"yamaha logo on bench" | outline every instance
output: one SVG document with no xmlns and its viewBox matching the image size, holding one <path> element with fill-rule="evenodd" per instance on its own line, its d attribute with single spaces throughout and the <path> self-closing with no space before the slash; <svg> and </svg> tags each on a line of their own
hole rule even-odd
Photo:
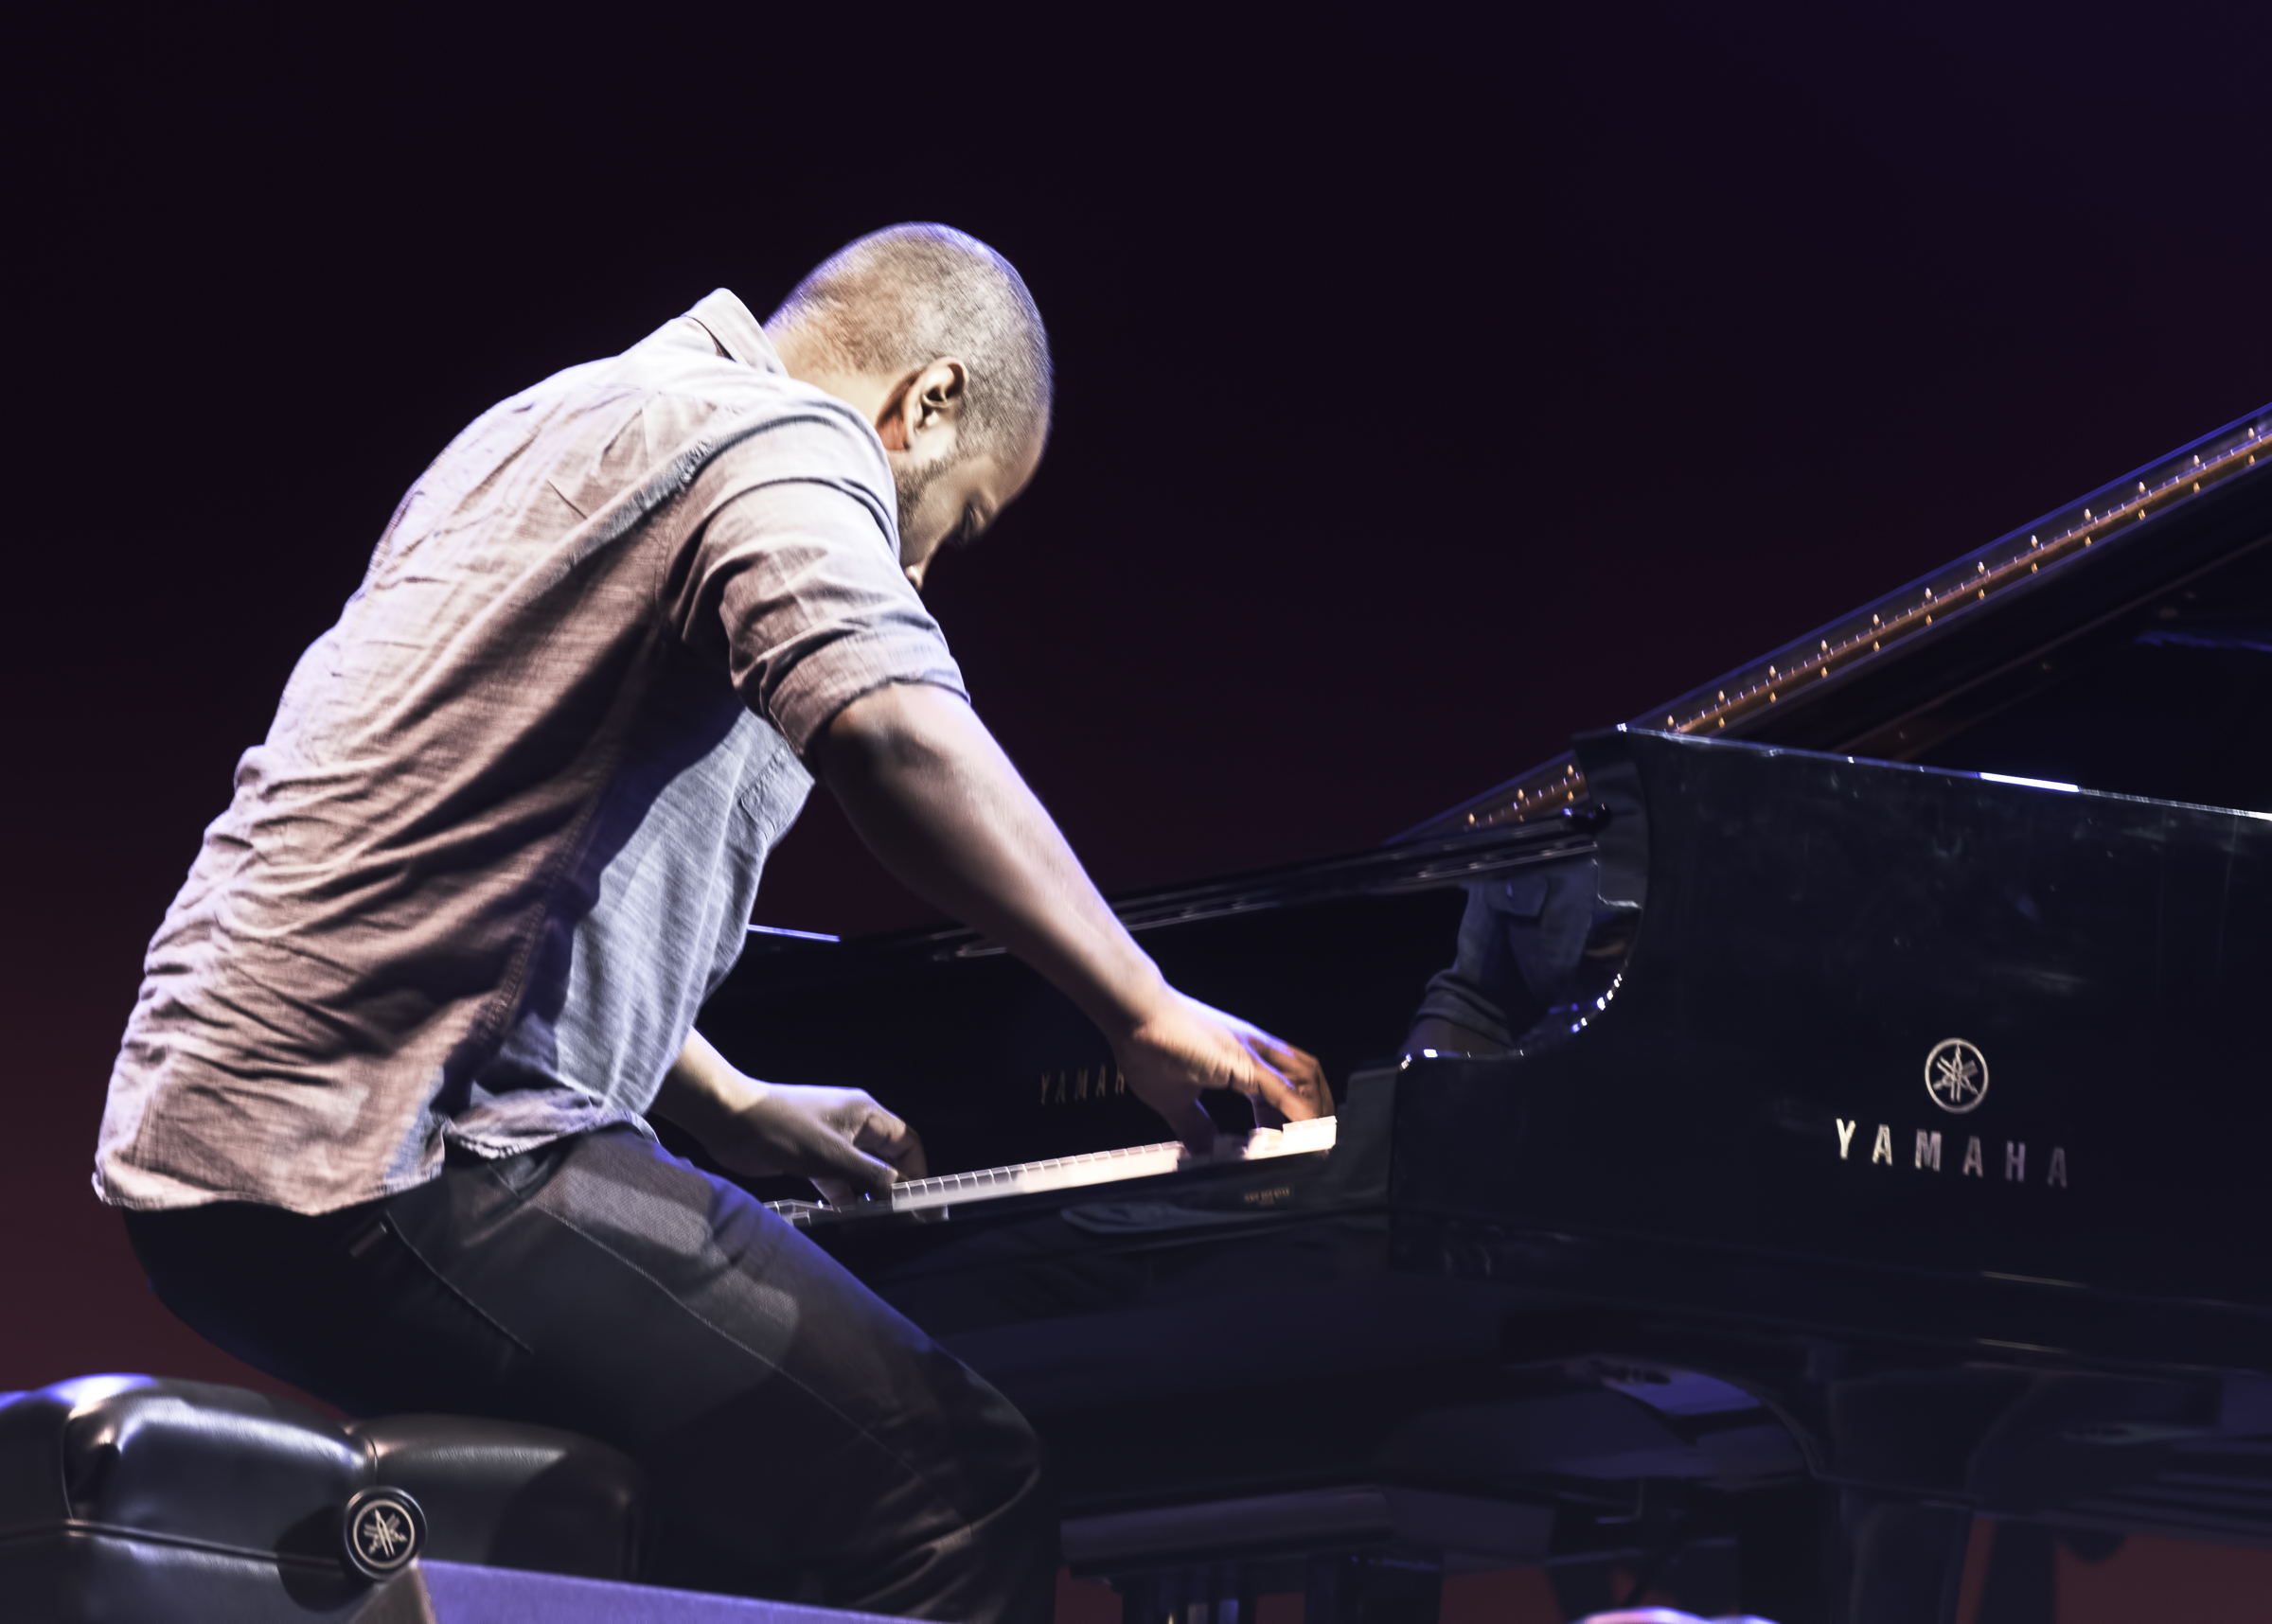
<svg viewBox="0 0 2272 1624">
<path fill-rule="evenodd" d="M 343 1541 L 347 1561 L 357 1571 L 375 1580 L 385 1580 L 409 1565 L 424 1544 L 427 1525 L 416 1499 L 399 1489 L 381 1487 L 363 1490 L 348 1501 L 343 1519 Z"/>
</svg>

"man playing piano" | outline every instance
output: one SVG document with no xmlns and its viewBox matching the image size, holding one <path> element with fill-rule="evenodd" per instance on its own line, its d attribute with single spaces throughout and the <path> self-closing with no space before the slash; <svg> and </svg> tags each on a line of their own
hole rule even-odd
<svg viewBox="0 0 2272 1624">
<path fill-rule="evenodd" d="M 764 326 L 722 290 L 619 357 L 562 372 L 483 415 L 415 483 L 336 625 L 307 651 L 156 936 L 113 1078 L 95 1174 L 168 1306 L 215 1343 L 352 1413 L 427 1410 L 508 1417 L 600 1437 L 643 1462 L 658 1498 L 651 1578 L 693 1588 L 807 1597 L 851 1609 L 956 1619 L 1040 1618 L 1050 1610 L 1055 1540 L 1031 1432 L 1004 1402 L 744 1192 L 663 1153 L 643 1119 L 659 1112 L 743 1174 L 805 1174 L 841 1199 L 923 1171 L 915 1135 L 864 1093 L 749 1079 L 691 1030 L 695 1014 L 736 959 L 765 859 L 819 777 L 878 856 L 912 889 L 1018 953 L 1099 1024 L 1132 1088 L 1193 1143 L 1210 1137 L 1201 1091 L 1234 1087 L 1298 1120 L 1331 1108 L 1312 1058 L 1171 989 L 1106 908 L 1063 839 L 979 720 L 918 590 L 942 547 L 976 537 L 1033 477 L 1050 424 L 1050 362 L 1040 319 L 1016 272 L 983 244 L 939 226 L 899 226 L 855 242 L 811 274 Z"/>
</svg>

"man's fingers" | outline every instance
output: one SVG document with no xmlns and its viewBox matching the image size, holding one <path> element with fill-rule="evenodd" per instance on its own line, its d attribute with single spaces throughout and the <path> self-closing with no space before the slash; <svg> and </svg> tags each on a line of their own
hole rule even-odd
<svg viewBox="0 0 2272 1624">
<path fill-rule="evenodd" d="M 1331 1091 L 1322 1068 L 1314 1056 L 1269 1033 L 1218 1010 L 1187 998 L 1197 1012 L 1210 1018 L 1233 1038 L 1246 1067 L 1226 1079 L 1231 1085 L 1251 1092 L 1291 1121 L 1333 1114 Z M 1297 1103 L 1289 1110 L 1289 1098 Z"/>
<path fill-rule="evenodd" d="M 1326 1080 L 1322 1064 L 1311 1054 L 1293 1046 L 1274 1041 L 1269 1057 L 1278 1069 L 1298 1086 L 1308 1088 L 1324 1084 Z"/>
<path fill-rule="evenodd" d="M 1250 1056 L 1247 1077 L 1242 1090 L 1262 1101 L 1288 1121 L 1306 1120 L 1321 1114 L 1314 1100 L 1294 1087 L 1275 1070 L 1256 1058 Z"/>
<path fill-rule="evenodd" d="M 868 1111 L 852 1141 L 859 1150 L 869 1153 L 894 1167 L 902 1178 L 920 1178 L 927 1174 L 927 1158 L 919 1137 L 903 1121 L 879 1108 Z"/>
<path fill-rule="evenodd" d="M 1179 1108 L 1163 1114 L 1177 1136 L 1195 1155 L 1207 1153 L 1212 1147 L 1216 1136 L 1216 1130 L 1212 1120 L 1195 1098 L 1184 1100 Z"/>
<path fill-rule="evenodd" d="M 850 1139 L 831 1135 L 817 1148 L 827 1171 L 812 1174 L 816 1186 L 821 1186 L 832 1201 L 844 1199 L 846 1195 L 865 1194 L 872 1197 L 885 1197 L 898 1176 L 892 1165 L 862 1153 Z M 843 1195 L 828 1193 L 827 1185 L 837 1185 L 846 1192 Z"/>
<path fill-rule="evenodd" d="M 1304 1050 L 1287 1049 L 1286 1060 L 1280 1062 L 1280 1068 L 1297 1091 L 1313 1105 L 1317 1115 L 1333 1115 L 1335 1108 L 1330 1084 L 1321 1064 Z"/>
<path fill-rule="evenodd" d="M 1324 1080 L 1322 1065 L 1309 1053 L 1267 1033 L 1256 1033 L 1251 1041 L 1256 1051 L 1292 1084 L 1299 1087 L 1309 1087 Z"/>
<path fill-rule="evenodd" d="M 1214 1126 L 1196 1103 L 1199 1091 L 1234 1087 L 1282 1121 L 1302 1121 L 1330 1115 L 1334 1107 L 1323 1071 L 1313 1057 L 1243 1021 L 1180 994 L 1180 1015 L 1148 1024 L 1136 1034 L 1123 1063 L 1136 1092 L 1159 1112 L 1188 1147 L 1198 1153 L 1213 1147 Z"/>
<path fill-rule="evenodd" d="M 1250 1041 L 1250 1047 L 1308 1107 L 1302 1113 L 1286 1113 L 1292 1119 L 1333 1114 L 1332 1093 L 1321 1064 L 1311 1054 L 1267 1033 L 1257 1032 Z"/>
</svg>

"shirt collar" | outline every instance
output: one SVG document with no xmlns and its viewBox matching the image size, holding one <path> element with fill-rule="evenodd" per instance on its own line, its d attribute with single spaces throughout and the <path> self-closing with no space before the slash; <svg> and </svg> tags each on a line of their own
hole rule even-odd
<svg viewBox="0 0 2272 1624">
<path fill-rule="evenodd" d="M 719 348 L 732 360 L 777 374 L 785 371 L 775 350 L 753 313 L 733 292 L 722 288 L 710 292 L 687 313 L 711 334 Z"/>
</svg>

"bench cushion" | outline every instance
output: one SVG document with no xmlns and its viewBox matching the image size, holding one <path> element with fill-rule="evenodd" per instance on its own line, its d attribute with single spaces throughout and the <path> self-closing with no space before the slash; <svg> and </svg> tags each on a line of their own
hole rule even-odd
<svg viewBox="0 0 2272 1624">
<path fill-rule="evenodd" d="M 350 1616 L 369 1590 L 343 1561 L 342 1516 L 350 1497 L 376 1485 L 404 1491 L 420 1505 L 428 1533 L 424 1553 L 447 1561 L 612 1580 L 636 1575 L 643 1498 L 637 1467 L 618 1451 L 571 1434 L 472 1418 L 407 1415 L 340 1424 L 291 1401 L 213 1385 L 124 1375 L 89 1377 L 0 1399 L 0 1596 L 42 1598 L 34 1616 L 74 1620 L 168 1616 L 298 1620 Z"/>
<path fill-rule="evenodd" d="M 374 1482 L 408 1492 L 424 1510 L 429 1533 L 424 1554 L 435 1560 L 599 1579 L 627 1579 L 635 1572 L 641 1530 L 641 1489 L 636 1466 L 619 1452 L 578 1435 L 521 1424 L 453 1416 L 403 1415 L 353 1422 L 345 1430 L 370 1456 Z"/>
</svg>

